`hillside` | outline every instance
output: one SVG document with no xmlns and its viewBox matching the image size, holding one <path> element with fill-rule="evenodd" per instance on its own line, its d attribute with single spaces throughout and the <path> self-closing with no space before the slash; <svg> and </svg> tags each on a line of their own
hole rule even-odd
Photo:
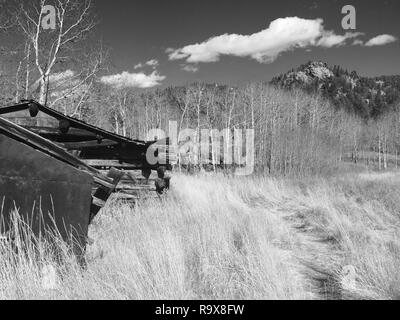
<svg viewBox="0 0 400 320">
<path fill-rule="evenodd" d="M 394 109 L 400 98 L 400 76 L 383 76 L 372 78 L 362 77 L 355 71 L 350 72 L 338 66 L 331 67 L 322 62 L 310 62 L 297 68 L 274 78 L 271 83 L 285 89 L 301 88 L 309 92 L 319 91 L 333 102 L 336 107 L 361 116 L 364 118 L 376 118 Z"/>
</svg>

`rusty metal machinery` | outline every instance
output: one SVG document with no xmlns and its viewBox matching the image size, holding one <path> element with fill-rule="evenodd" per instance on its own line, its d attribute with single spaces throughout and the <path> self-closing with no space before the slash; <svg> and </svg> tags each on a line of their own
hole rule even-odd
<svg viewBox="0 0 400 320">
<path fill-rule="evenodd" d="M 55 110 L 42 105 L 32 99 L 13 106 L 0 108 L 0 115 L 7 116 L 9 120 L 19 124 L 28 130 L 46 139 L 51 141 L 70 153 L 75 155 L 89 166 L 103 171 L 112 168 L 123 170 L 125 174 L 118 188 L 119 194 L 126 199 L 135 199 L 144 192 L 156 190 L 155 186 L 150 184 L 156 180 L 150 175 L 161 167 L 171 170 L 171 165 L 175 160 L 175 155 L 171 152 L 168 138 L 160 141 L 143 141 L 130 139 L 104 130 L 63 114 Z M 154 148 L 155 155 L 160 161 L 154 164 L 149 163 L 146 156 L 149 149 Z M 136 171 L 141 172 L 139 176 Z"/>
<path fill-rule="evenodd" d="M 71 243 L 74 251 L 78 257 L 82 257 L 85 249 L 89 224 L 98 213 L 113 192 L 122 177 L 123 173 L 115 169 L 110 170 L 106 176 L 96 169 L 91 167 L 52 142 L 26 129 L 0 117 L 0 235 L 13 241 L 12 215 L 16 210 L 24 222 L 28 223 L 35 235 L 45 234 L 48 229 L 55 228 L 65 241 Z"/>
</svg>

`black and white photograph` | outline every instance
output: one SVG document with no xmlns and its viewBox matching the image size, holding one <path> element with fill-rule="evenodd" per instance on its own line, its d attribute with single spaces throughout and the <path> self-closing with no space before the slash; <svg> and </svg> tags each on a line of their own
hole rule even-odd
<svg viewBox="0 0 400 320">
<path fill-rule="evenodd" d="M 223 318 L 254 318 L 249 302 L 292 300 L 400 300 L 400 2 L 396 0 L 276 0 L 0 0 L 0 300 L 120 300 L 139 303 L 153 302 L 142 319 Z"/>
</svg>

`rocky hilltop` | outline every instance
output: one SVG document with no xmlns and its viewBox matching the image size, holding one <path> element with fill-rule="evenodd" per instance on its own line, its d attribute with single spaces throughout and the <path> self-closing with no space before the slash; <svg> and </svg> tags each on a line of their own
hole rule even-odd
<svg viewBox="0 0 400 320">
<path fill-rule="evenodd" d="M 400 76 L 382 76 L 373 78 L 360 76 L 356 71 L 349 71 L 337 66 L 330 67 L 326 63 L 313 61 L 303 65 L 296 69 L 276 77 L 271 82 L 275 85 L 287 89 L 300 88 L 308 92 L 319 92 L 332 101 L 336 107 L 355 113 L 365 118 L 376 118 L 398 106 L 400 99 Z"/>
</svg>

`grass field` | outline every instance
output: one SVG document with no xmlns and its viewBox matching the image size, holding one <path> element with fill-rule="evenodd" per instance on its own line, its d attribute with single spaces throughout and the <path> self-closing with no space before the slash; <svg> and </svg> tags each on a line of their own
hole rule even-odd
<svg viewBox="0 0 400 320">
<path fill-rule="evenodd" d="M 164 199 L 147 200 L 137 205 L 110 203 L 91 227 L 90 234 L 95 243 L 88 247 L 88 265 L 86 270 L 80 269 L 67 253 L 65 261 L 61 266 L 53 264 L 49 256 L 44 253 L 34 260 L 30 253 L 16 255 L 4 244 L 0 245 L 0 299 L 400 299 L 400 293 L 400 187 L 400 175 L 394 172 L 381 175 L 376 173 L 360 173 L 326 179 L 313 179 L 300 181 L 268 178 L 230 178 L 222 175 L 174 176 L 172 190 Z"/>
</svg>

